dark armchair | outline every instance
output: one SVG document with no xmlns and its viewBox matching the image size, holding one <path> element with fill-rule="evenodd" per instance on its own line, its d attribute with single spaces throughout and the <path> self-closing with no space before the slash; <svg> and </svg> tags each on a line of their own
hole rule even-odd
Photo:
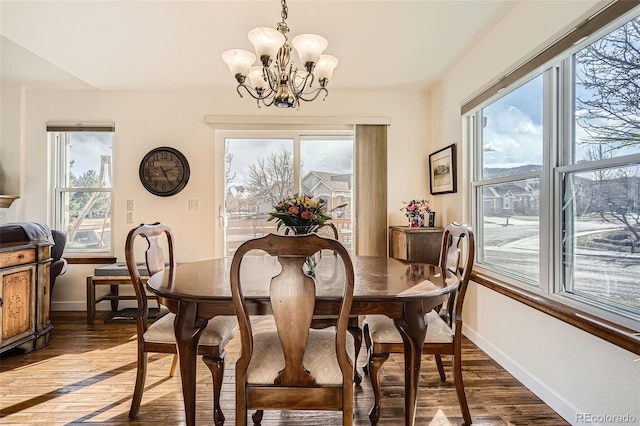
<svg viewBox="0 0 640 426">
<path fill-rule="evenodd" d="M 66 242 L 66 236 L 63 232 L 53 229 L 51 231 L 54 240 L 54 244 L 51 248 L 51 253 L 52 261 L 50 269 L 50 298 L 53 293 L 54 285 L 57 277 L 65 273 L 67 268 L 67 261 L 62 257 Z"/>
</svg>

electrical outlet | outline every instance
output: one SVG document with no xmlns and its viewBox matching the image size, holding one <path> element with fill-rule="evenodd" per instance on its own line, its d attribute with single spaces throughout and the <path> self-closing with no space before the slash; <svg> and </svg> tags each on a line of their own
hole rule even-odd
<svg viewBox="0 0 640 426">
<path fill-rule="evenodd" d="M 134 219 L 134 215 L 133 212 L 127 212 L 127 216 L 126 219 L 127 223 L 133 223 Z"/>
<path fill-rule="evenodd" d="M 188 210 L 199 210 L 200 205 L 199 204 L 199 200 L 189 200 Z"/>
<path fill-rule="evenodd" d="M 130 212 L 134 211 L 134 201 L 132 200 L 127 200 L 127 211 Z"/>
</svg>

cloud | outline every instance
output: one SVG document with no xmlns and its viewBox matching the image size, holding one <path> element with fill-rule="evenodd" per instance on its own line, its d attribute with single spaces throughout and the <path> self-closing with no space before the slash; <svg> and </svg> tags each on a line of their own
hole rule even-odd
<svg viewBox="0 0 640 426">
<path fill-rule="evenodd" d="M 532 121 L 531 116 L 517 108 L 511 107 L 500 113 L 488 117 L 487 124 L 483 132 L 483 150 L 484 154 L 483 163 L 484 167 L 513 167 L 528 164 L 542 164 L 542 152 L 543 144 L 542 125 Z"/>
<path fill-rule="evenodd" d="M 483 129 L 483 167 L 502 168 L 513 167 L 530 164 L 542 165 L 543 134 L 542 119 L 542 77 L 537 77 L 524 85 L 502 97 L 483 109 L 483 117 L 486 123 Z"/>
</svg>

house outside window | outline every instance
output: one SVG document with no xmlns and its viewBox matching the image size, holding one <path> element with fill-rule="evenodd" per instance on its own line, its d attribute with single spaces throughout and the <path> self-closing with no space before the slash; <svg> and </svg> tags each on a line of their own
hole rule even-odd
<svg viewBox="0 0 640 426">
<path fill-rule="evenodd" d="M 473 146 L 473 222 L 477 237 L 477 269 L 504 282 L 518 286 L 637 331 L 640 323 L 640 286 L 637 281 L 640 268 L 640 86 L 640 12 L 636 10 L 566 51 L 467 114 Z"/>
<path fill-rule="evenodd" d="M 54 215 L 54 227 L 66 233 L 67 239 L 64 253 L 93 254 L 112 254 L 111 222 L 113 199 L 112 166 L 112 152 L 114 132 L 113 126 L 77 126 L 47 125 L 48 137 L 53 147 L 54 197 L 53 205 Z"/>
</svg>

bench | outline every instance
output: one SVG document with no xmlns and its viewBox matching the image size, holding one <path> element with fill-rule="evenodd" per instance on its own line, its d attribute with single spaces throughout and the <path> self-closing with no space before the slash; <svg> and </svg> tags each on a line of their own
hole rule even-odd
<svg viewBox="0 0 640 426">
<path fill-rule="evenodd" d="M 96 316 L 96 305 L 103 301 L 110 301 L 111 305 L 111 310 L 104 317 L 105 322 L 127 321 L 129 322 L 135 320 L 135 309 L 130 308 L 122 310 L 118 310 L 118 304 L 120 300 L 136 300 L 135 295 L 119 295 L 119 285 L 125 285 L 132 286 L 132 284 L 126 264 L 122 262 L 112 264 L 99 267 L 94 270 L 94 275 L 87 277 L 86 287 L 87 301 L 87 324 L 93 324 Z M 138 269 L 142 278 L 145 283 L 148 278 L 148 272 L 144 263 L 138 263 Z M 96 298 L 96 287 L 108 285 L 110 288 L 108 293 Z M 155 296 L 149 295 L 148 300 L 156 300 Z M 151 317 L 154 312 L 149 312 Z"/>
</svg>

